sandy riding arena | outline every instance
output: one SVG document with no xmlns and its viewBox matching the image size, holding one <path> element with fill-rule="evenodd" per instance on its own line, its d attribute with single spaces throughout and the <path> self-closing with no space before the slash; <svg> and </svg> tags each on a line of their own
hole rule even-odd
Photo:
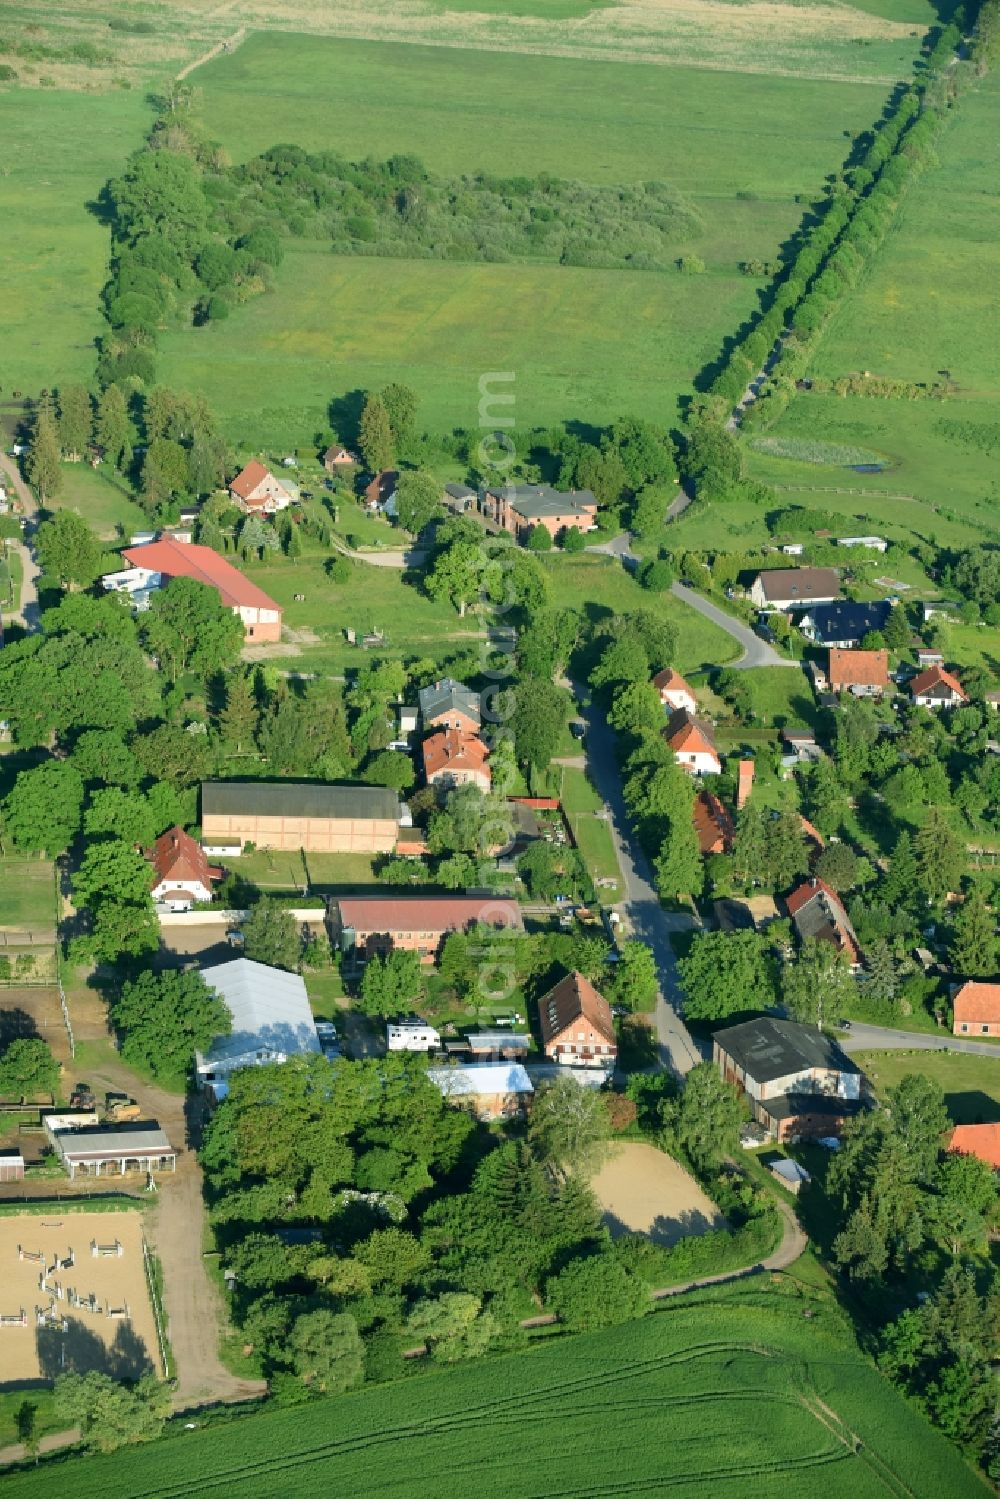
<svg viewBox="0 0 1000 1499">
<path fill-rule="evenodd" d="M 613 1235 L 629 1232 L 645 1234 L 656 1243 L 670 1245 L 683 1237 L 725 1227 L 725 1220 L 695 1180 L 672 1158 L 648 1144 L 629 1141 L 617 1147 L 590 1184 L 604 1212 L 605 1221 Z"/>
<path fill-rule="evenodd" d="M 155 1325 L 143 1260 L 142 1219 L 140 1213 L 60 1213 L 55 1206 L 51 1215 L 29 1214 L 0 1218 L 0 1379 L 2 1383 L 54 1378 L 63 1372 L 101 1370 L 122 1378 L 134 1378 L 146 1371 L 162 1372 Z"/>
</svg>

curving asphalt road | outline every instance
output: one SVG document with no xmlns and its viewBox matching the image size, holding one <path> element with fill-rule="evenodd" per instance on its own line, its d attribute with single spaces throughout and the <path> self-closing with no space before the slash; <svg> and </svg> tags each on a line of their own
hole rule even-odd
<svg viewBox="0 0 1000 1499">
<path fill-rule="evenodd" d="M 683 583 L 675 582 L 671 589 L 672 595 L 690 607 L 724 631 L 743 646 L 743 654 L 737 661 L 729 664 L 736 670 L 747 670 L 764 667 L 787 667 L 801 670 L 801 664 L 797 661 L 783 657 L 749 628 Z"/>
<path fill-rule="evenodd" d="M 649 865 L 627 814 L 617 765 L 615 736 L 599 709 L 592 702 L 579 710 L 587 725 L 586 743 L 590 772 L 595 785 L 610 814 L 609 826 L 626 889 L 624 903 L 633 936 L 650 947 L 655 958 L 660 983 L 654 1018 L 661 1063 L 682 1077 L 705 1058 L 680 1017 L 683 997 L 670 938 L 670 917 L 663 909 L 654 886 Z"/>
</svg>

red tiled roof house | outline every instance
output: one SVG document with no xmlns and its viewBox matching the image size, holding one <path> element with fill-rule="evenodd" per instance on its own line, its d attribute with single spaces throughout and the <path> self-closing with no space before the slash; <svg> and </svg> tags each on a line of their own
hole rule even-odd
<svg viewBox="0 0 1000 1499">
<path fill-rule="evenodd" d="M 330 917 L 335 936 L 344 951 L 352 950 L 365 957 L 394 950 L 416 951 L 423 963 L 434 963 L 443 940 L 449 933 L 466 931 L 478 925 L 523 930 L 523 920 L 517 901 L 495 896 L 377 897 L 338 897 L 331 902 Z"/>
<path fill-rule="evenodd" d="M 231 482 L 229 488 L 230 499 L 246 514 L 272 515 L 286 508 L 298 498 L 298 487 L 289 482 L 276 477 L 259 461 L 253 460 L 244 467 Z"/>
<path fill-rule="evenodd" d="M 652 684 L 659 694 L 661 703 L 672 710 L 685 709 L 692 714 L 697 712 L 697 701 L 691 688 L 674 668 L 667 668 L 653 676 Z"/>
<path fill-rule="evenodd" d="M 735 829 L 732 816 L 719 798 L 708 792 L 702 791 L 695 799 L 693 805 L 693 819 L 701 853 L 706 856 L 730 852 Z"/>
<path fill-rule="evenodd" d="M 429 786 L 451 787 L 472 783 L 485 793 L 489 792 L 492 782 L 487 747 L 477 737 L 464 735 L 459 729 L 448 729 L 427 738 L 421 747 L 426 781 Z"/>
<path fill-rule="evenodd" d="M 884 650 L 862 650 L 831 648 L 829 652 L 828 670 L 827 674 L 830 688 L 834 693 L 849 692 L 855 696 L 870 696 L 879 697 L 889 689 L 888 664 L 888 652 Z"/>
<path fill-rule="evenodd" d="M 909 689 L 915 705 L 934 709 L 957 707 L 968 702 L 968 697 L 955 677 L 941 666 L 935 665 L 920 673 L 909 682 Z"/>
<path fill-rule="evenodd" d="M 612 1015 L 608 1002 L 581 973 L 573 972 L 562 979 L 539 1000 L 539 1018 L 542 1042 L 546 1056 L 561 1065 L 612 1070 L 618 1051 Z"/>
<path fill-rule="evenodd" d="M 983 982 L 969 981 L 962 984 L 955 994 L 953 1000 L 953 1034 L 958 1035 L 979 1035 L 1000 1036 L 1000 982 Z"/>
<path fill-rule="evenodd" d="M 208 902 L 213 898 L 212 883 L 222 878 L 223 869 L 210 865 L 202 847 L 179 826 L 174 826 L 159 837 L 145 856 L 152 866 L 153 880 L 151 894 L 154 901 L 174 911 L 188 910 L 196 902 Z"/>
<path fill-rule="evenodd" d="M 141 608 L 150 591 L 181 577 L 191 578 L 213 589 L 218 595 L 222 604 L 238 615 L 243 623 L 246 639 L 255 643 L 278 642 L 281 636 L 282 608 L 229 562 L 207 547 L 165 538 L 160 540 L 123 549 L 121 556 L 129 565 L 128 569 L 103 576 L 103 585 L 107 590 L 127 592 Z"/>
<path fill-rule="evenodd" d="M 951 1136 L 948 1146 L 949 1151 L 973 1156 L 1000 1172 L 1000 1123 L 987 1123 L 985 1124 L 968 1124 L 956 1126 Z"/>
<path fill-rule="evenodd" d="M 672 713 L 662 734 L 681 767 L 693 774 L 718 774 L 721 770 L 721 762 L 716 751 L 712 726 L 703 720 L 697 719 L 687 709 L 679 708 Z"/>
</svg>

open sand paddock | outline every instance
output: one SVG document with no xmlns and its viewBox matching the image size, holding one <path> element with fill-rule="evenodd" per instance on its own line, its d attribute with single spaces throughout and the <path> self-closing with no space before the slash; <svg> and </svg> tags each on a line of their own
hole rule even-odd
<svg viewBox="0 0 1000 1499">
<path fill-rule="evenodd" d="M 150 1370 L 162 1374 L 154 1316 L 148 1292 L 143 1257 L 142 1215 L 137 1212 L 79 1213 L 61 1211 L 56 1204 L 50 1214 L 26 1214 L 0 1218 L 0 1378 L 2 1384 L 42 1379 L 50 1380 L 64 1372 L 98 1369 L 126 1379 Z M 62 1287 L 63 1299 L 38 1286 L 42 1263 L 19 1256 L 19 1245 L 29 1256 L 42 1252 L 49 1272 L 73 1250 L 73 1266 L 50 1273 L 48 1282 Z M 70 1289 L 87 1302 L 93 1294 L 101 1310 L 92 1311 L 70 1306 Z M 92 1241 L 104 1246 L 120 1243 L 122 1254 L 93 1257 Z M 59 1321 L 39 1327 L 35 1308 L 48 1310 L 53 1304 Z M 8 1320 L 24 1310 L 27 1326 L 11 1325 Z M 107 1308 L 121 1309 L 127 1305 L 129 1316 L 111 1317 Z"/>
<path fill-rule="evenodd" d="M 638 1142 L 626 1142 L 613 1148 L 612 1154 L 590 1182 L 612 1235 L 628 1232 L 645 1234 L 656 1243 L 669 1246 L 683 1237 L 726 1227 L 726 1222 L 716 1206 L 693 1178 L 673 1159 L 651 1145 Z"/>
</svg>

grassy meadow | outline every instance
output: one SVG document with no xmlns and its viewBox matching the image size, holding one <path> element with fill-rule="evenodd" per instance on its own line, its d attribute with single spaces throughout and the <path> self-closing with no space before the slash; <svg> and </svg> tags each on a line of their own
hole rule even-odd
<svg viewBox="0 0 1000 1499">
<path fill-rule="evenodd" d="M 695 1499 L 723 1494 L 794 1493 L 798 1499 L 888 1499 L 896 1495 L 939 1494 L 964 1499 L 990 1491 L 961 1458 L 857 1353 L 830 1292 L 788 1279 L 773 1287 L 750 1281 L 677 1300 L 640 1322 L 570 1339 L 545 1339 L 537 1349 L 432 1372 L 415 1360 L 403 1382 L 244 1418 L 169 1441 L 64 1465 L 58 1472 L 75 1499 L 105 1499 L 110 1492 L 173 1498 L 224 1491 L 238 1499 L 294 1493 L 300 1499 L 319 1496 L 459 1494 L 473 1484 L 499 1499 L 524 1499 L 539 1494 L 601 1498 L 682 1488 Z M 30 1499 L 52 1493 L 52 1476 L 43 1468 L 7 1478 L 10 1499 Z M 600 1449 L 594 1447 L 595 1415 L 601 1427 Z"/>
<path fill-rule="evenodd" d="M 919 1072 L 941 1086 L 949 1113 L 955 1124 L 1000 1122 L 1000 1047 L 996 1057 L 945 1051 L 881 1051 L 858 1053 L 858 1060 L 880 1094 L 897 1085 L 907 1073 Z"/>
<path fill-rule="evenodd" d="M 938 166 L 926 172 L 906 197 L 893 230 L 862 283 L 838 311 L 817 352 L 814 374 L 831 378 L 863 370 L 893 378 L 930 383 L 947 371 L 958 391 L 946 400 L 887 400 L 802 394 L 792 404 L 770 434 L 779 438 L 817 438 L 875 449 L 887 466 L 883 473 L 860 476 L 824 465 L 802 465 L 752 452 L 750 471 L 769 482 L 862 485 L 871 490 L 910 495 L 934 512 L 912 528 L 945 544 L 962 544 L 961 529 L 997 534 L 997 456 L 1000 450 L 997 398 L 1000 394 L 995 335 L 1000 277 L 1000 188 L 995 169 L 995 146 L 1000 124 L 1000 81 L 994 73 L 963 98 L 938 144 Z M 907 502 L 886 502 L 905 525 L 915 514 Z M 826 494 L 814 502 L 827 506 Z"/>
<path fill-rule="evenodd" d="M 0 326 L 3 330 L 2 384 L 4 396 L 21 389 L 28 394 L 71 381 L 91 379 L 96 358 L 95 338 L 105 330 L 98 299 L 107 275 L 108 232 L 90 207 L 109 177 L 122 169 L 127 156 L 139 146 L 152 115 L 140 92 L 120 92 L 97 95 L 56 91 L 31 91 L 0 84 L 0 138 L 3 142 L 3 161 L 0 173 L 0 219 L 3 225 L 3 273 L 0 277 Z"/>
<path fill-rule="evenodd" d="M 476 424 L 481 372 L 515 370 L 519 420 L 533 424 L 575 419 L 600 421 L 625 410 L 671 424 L 696 372 L 716 357 L 722 341 L 756 306 L 760 283 L 738 272 L 740 260 L 772 258 L 802 218 L 796 195 L 811 195 L 846 155 L 848 136 L 868 126 L 883 107 L 882 85 L 708 72 L 573 58 L 334 40 L 267 33 L 199 69 L 197 111 L 208 133 L 239 161 L 284 140 L 353 157 L 412 151 L 434 172 L 538 173 L 607 183 L 663 178 L 690 199 L 702 222 L 676 253 L 701 258 L 705 274 L 617 272 L 525 264 L 494 265 L 333 257 L 326 242 L 292 241 L 273 294 L 259 299 L 222 324 L 172 333 L 163 341 L 160 367 L 166 381 L 210 394 L 234 440 L 278 446 L 325 425 L 330 398 L 398 378 L 421 394 L 420 421 L 431 429 Z"/>
<path fill-rule="evenodd" d="M 60 495 L 50 503 L 52 509 L 70 509 L 82 516 L 101 540 L 112 541 L 116 539 L 120 527 L 126 539 L 134 532 L 147 529 L 149 524 L 147 516 L 130 496 L 99 469 L 94 471 L 87 463 L 63 463 L 63 485 Z"/>
</svg>

